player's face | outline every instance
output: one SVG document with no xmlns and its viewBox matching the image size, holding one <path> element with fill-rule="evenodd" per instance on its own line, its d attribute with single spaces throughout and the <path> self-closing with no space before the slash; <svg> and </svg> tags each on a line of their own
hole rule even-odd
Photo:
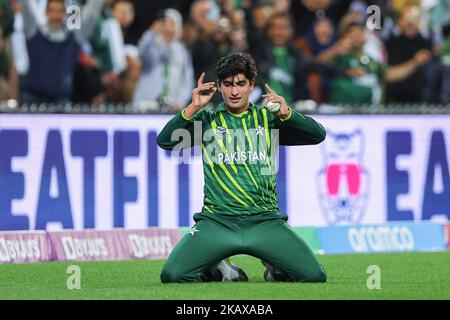
<svg viewBox="0 0 450 320">
<path fill-rule="evenodd" d="M 239 112 L 243 111 L 248 107 L 249 103 L 249 96 L 254 87 L 255 81 L 248 80 L 245 75 L 241 73 L 227 78 L 223 80 L 218 82 L 218 87 L 222 94 L 223 99 L 225 103 L 229 108 L 231 112 Z"/>
<path fill-rule="evenodd" d="M 54 1 L 49 3 L 46 10 L 46 14 L 47 18 L 50 28 L 55 30 L 59 29 L 63 27 L 64 20 L 66 17 L 66 9 L 64 4 L 60 2 L 56 2 Z"/>
</svg>

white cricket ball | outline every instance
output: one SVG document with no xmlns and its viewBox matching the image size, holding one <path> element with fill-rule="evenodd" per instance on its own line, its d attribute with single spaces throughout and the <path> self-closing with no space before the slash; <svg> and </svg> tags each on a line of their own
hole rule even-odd
<svg viewBox="0 0 450 320">
<path fill-rule="evenodd" d="M 280 104 L 276 102 L 274 102 L 268 101 L 266 105 L 266 108 L 271 112 L 277 112 L 280 108 Z"/>
</svg>

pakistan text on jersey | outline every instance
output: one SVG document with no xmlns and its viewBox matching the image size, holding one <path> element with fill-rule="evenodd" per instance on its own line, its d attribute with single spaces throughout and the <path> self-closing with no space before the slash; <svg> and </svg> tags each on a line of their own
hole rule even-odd
<svg viewBox="0 0 450 320">
<path fill-rule="evenodd" d="M 235 163 L 239 164 L 247 162 L 248 163 L 254 163 L 258 161 L 263 161 L 265 162 L 267 158 L 267 152 L 265 151 L 258 151 L 260 152 L 252 151 L 241 151 L 237 152 L 219 153 L 217 155 L 217 163 L 223 163 L 228 164 Z"/>
</svg>

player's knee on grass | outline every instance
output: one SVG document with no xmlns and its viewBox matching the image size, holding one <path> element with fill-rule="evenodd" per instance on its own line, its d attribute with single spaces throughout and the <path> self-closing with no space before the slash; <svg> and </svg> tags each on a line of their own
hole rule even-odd
<svg viewBox="0 0 450 320">
<path fill-rule="evenodd" d="M 306 275 L 303 274 L 301 277 L 296 277 L 298 278 L 293 280 L 295 281 L 306 282 L 326 282 L 327 280 L 327 275 L 323 267 L 320 267 L 320 268 L 313 271 Z"/>
<path fill-rule="evenodd" d="M 183 274 L 179 272 L 174 268 L 169 268 L 163 267 L 160 277 L 162 283 L 168 283 L 185 282 L 184 279 L 184 274 Z"/>
<path fill-rule="evenodd" d="M 326 282 L 327 280 L 327 275 L 324 269 L 322 267 L 321 269 L 317 271 L 317 272 L 313 274 L 310 281 L 313 282 Z"/>
</svg>

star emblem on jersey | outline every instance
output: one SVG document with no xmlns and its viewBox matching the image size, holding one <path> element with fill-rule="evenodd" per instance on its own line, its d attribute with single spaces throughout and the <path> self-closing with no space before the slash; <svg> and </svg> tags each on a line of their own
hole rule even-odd
<svg viewBox="0 0 450 320">
<path fill-rule="evenodd" d="M 222 141 L 225 137 L 226 138 L 227 133 L 225 128 L 224 128 L 220 126 L 218 128 L 217 126 L 216 138 L 218 139 L 222 139 Z"/>
<path fill-rule="evenodd" d="M 190 229 L 189 233 L 193 236 L 195 233 L 201 231 L 197 229 L 195 225 Z"/>
<path fill-rule="evenodd" d="M 262 127 L 259 125 L 258 127 L 254 129 L 256 131 L 256 135 L 261 135 L 259 134 L 263 135 L 264 127 Z"/>
</svg>

